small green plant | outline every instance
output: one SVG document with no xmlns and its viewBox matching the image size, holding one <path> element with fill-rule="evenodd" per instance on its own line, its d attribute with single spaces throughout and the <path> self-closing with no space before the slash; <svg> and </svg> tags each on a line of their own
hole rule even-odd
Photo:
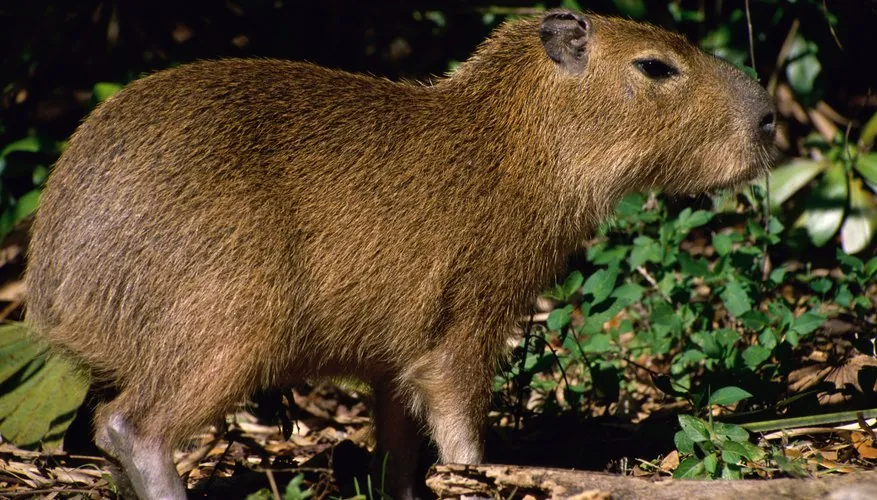
<svg viewBox="0 0 877 500">
<path fill-rule="evenodd" d="M 298 474 L 288 483 L 280 498 L 283 500 L 306 500 L 314 495 L 314 491 L 310 488 L 302 490 L 302 485 L 304 481 L 304 474 Z M 247 496 L 247 500 L 274 500 L 275 497 L 269 489 L 264 488 Z"/>
</svg>

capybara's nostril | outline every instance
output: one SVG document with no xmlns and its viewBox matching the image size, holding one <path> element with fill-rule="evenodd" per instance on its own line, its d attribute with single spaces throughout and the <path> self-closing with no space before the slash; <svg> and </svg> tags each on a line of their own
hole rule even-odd
<svg viewBox="0 0 877 500">
<path fill-rule="evenodd" d="M 771 111 L 763 115 L 759 123 L 759 130 L 766 135 L 770 135 L 774 134 L 776 126 L 776 117 L 775 112 Z"/>
</svg>

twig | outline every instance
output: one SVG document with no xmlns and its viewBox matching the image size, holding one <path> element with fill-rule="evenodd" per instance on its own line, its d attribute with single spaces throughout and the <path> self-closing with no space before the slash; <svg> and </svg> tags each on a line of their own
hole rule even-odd
<svg viewBox="0 0 877 500">
<path fill-rule="evenodd" d="M 822 4 L 825 18 L 835 42 L 840 50 L 843 51 L 844 49 L 836 34 L 834 27 L 829 20 L 828 17 L 829 11 L 828 13 L 827 5 L 825 0 L 823 0 Z"/>
<path fill-rule="evenodd" d="M 643 266 L 638 266 L 636 270 L 648 281 L 651 285 L 664 299 L 668 303 L 672 304 L 671 299 L 660 289 L 656 280 L 649 273 Z"/>
<path fill-rule="evenodd" d="M 280 493 L 273 475 L 273 472 L 269 469 L 264 469 L 267 477 L 275 500 L 281 500 Z"/>
<path fill-rule="evenodd" d="M 756 71 L 755 55 L 754 50 L 754 43 L 753 32 L 749 0 L 745 0 L 745 9 L 747 21 L 748 35 L 750 58 L 750 64 L 753 70 Z"/>
</svg>

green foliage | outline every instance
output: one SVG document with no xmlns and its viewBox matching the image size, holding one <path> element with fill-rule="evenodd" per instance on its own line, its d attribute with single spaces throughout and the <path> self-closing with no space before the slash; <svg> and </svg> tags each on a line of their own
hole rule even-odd
<svg viewBox="0 0 877 500">
<path fill-rule="evenodd" d="M 528 352 L 518 349 L 509 375 L 545 397 L 541 412 L 554 412 L 569 408 L 577 411 L 595 398 L 611 401 L 625 388 L 633 388 L 624 371 L 631 361 L 647 356 L 668 366 L 667 373 L 653 374 L 654 385 L 666 394 L 688 400 L 695 407 L 770 403 L 761 382 L 789 372 L 794 364 L 793 351 L 824 324 L 828 316 L 844 310 L 863 318 L 874 307 L 865 291 L 877 280 L 877 256 L 866 262 L 837 248 L 837 260 L 844 276 L 833 280 L 778 267 L 765 274 L 763 264 L 769 253 L 786 251 L 780 236 L 786 228 L 772 215 L 765 227 L 754 214 L 730 225 L 710 211 L 685 208 L 675 213 L 659 198 L 636 194 L 625 197 L 617 208 L 617 218 L 600 230 L 600 240 L 588 248 L 584 267 L 569 276 L 546 295 L 557 302 L 544 327 L 528 345 Z M 739 427 L 701 421 L 687 416 L 681 419 L 688 442 L 677 434 L 677 446 L 687 457 L 677 471 L 677 478 L 740 477 L 751 470 L 744 463 L 760 460 L 765 454 L 748 442 L 748 434 Z M 776 292 L 784 286 L 811 291 L 806 301 L 792 304 Z M 738 385 L 723 387 L 711 393 L 707 380 L 738 381 Z M 763 198 L 763 191 L 755 185 L 750 196 L 758 203 Z M 509 381 L 498 379 L 498 389 Z"/>
<path fill-rule="evenodd" d="M 24 325 L 15 323 L 0 326 L 0 434 L 3 438 L 19 446 L 29 448 L 55 449 L 61 446 L 64 433 L 74 418 L 77 409 L 84 399 L 88 386 L 87 380 L 67 361 L 58 356 L 48 357 L 44 348 L 31 340 Z"/>
<path fill-rule="evenodd" d="M 60 151 L 60 144 L 31 135 L 11 142 L 0 148 L 0 239 L 10 232 L 15 225 L 34 213 L 39 203 L 41 187 L 47 177 L 49 164 L 55 159 Z"/>
<path fill-rule="evenodd" d="M 855 254 L 867 249 L 872 242 L 877 231 L 877 204 L 874 199 L 877 194 L 877 152 L 869 152 L 873 144 L 873 136 L 877 131 L 877 113 L 863 129 L 859 146 L 848 144 L 846 137 L 839 133 L 832 143 L 827 143 L 818 136 L 811 136 L 810 145 L 822 152 L 822 161 L 796 159 L 778 167 L 772 172 L 770 182 L 770 195 L 772 207 L 776 210 L 785 205 L 791 205 L 792 210 L 786 211 L 788 220 L 794 216 L 794 227 L 804 227 L 813 244 L 822 247 L 840 233 L 841 245 L 845 252 Z"/>
<path fill-rule="evenodd" d="M 680 462 L 672 477 L 680 479 L 739 479 L 752 470 L 752 465 L 764 460 L 767 454 L 759 447 L 749 442 L 749 432 L 737 425 L 702 420 L 689 415 L 680 415 L 678 418 L 681 429 L 675 434 L 674 441 L 680 456 Z"/>
</svg>

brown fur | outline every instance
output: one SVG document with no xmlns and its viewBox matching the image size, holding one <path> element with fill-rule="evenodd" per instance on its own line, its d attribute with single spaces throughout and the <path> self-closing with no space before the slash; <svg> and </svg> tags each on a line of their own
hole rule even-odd
<svg viewBox="0 0 877 500">
<path fill-rule="evenodd" d="M 678 35 L 632 21 L 588 15 L 587 62 L 582 74 L 560 71 L 539 40 L 540 19 L 509 22 L 498 29 L 456 73 L 431 85 L 405 84 L 293 62 L 250 60 L 199 62 L 138 79 L 94 111 L 78 130 L 52 173 L 34 227 L 27 281 L 29 297 L 28 321 L 42 337 L 121 390 L 97 417 L 98 438 L 111 415 L 121 415 L 133 431 L 166 447 L 178 444 L 256 389 L 325 376 L 352 375 L 371 382 L 388 413 L 426 423 L 445 461 L 480 461 L 480 431 L 488 408 L 490 382 L 509 333 L 539 291 L 557 277 L 570 253 L 628 191 L 660 187 L 676 192 L 696 193 L 749 179 L 767 169 L 772 141 L 752 132 L 770 105 L 764 90 L 731 66 L 699 51 Z M 658 82 L 639 73 L 631 62 L 647 54 L 676 64 L 682 75 Z"/>
</svg>

